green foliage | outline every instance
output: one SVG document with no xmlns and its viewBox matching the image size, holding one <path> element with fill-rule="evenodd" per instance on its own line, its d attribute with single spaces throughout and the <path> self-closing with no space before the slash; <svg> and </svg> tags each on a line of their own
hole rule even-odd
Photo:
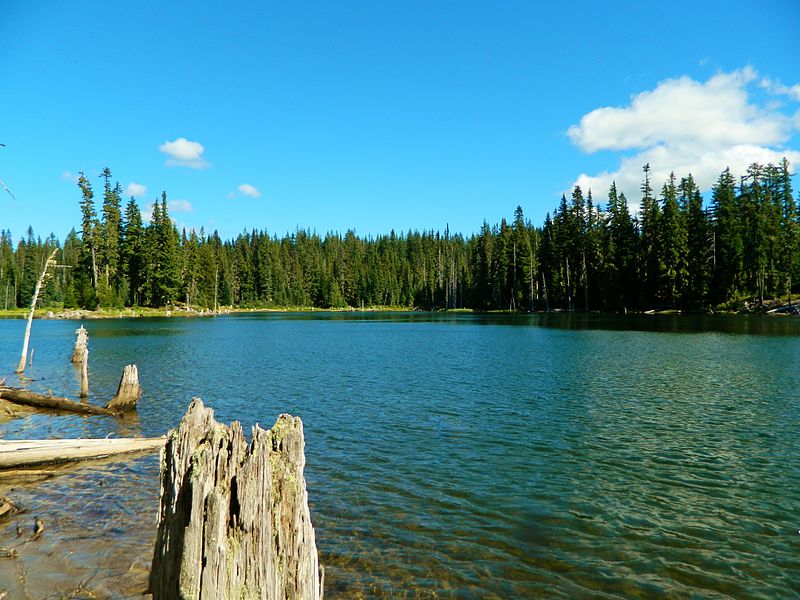
<svg viewBox="0 0 800 600">
<path fill-rule="evenodd" d="M 480 310 L 646 310 L 651 308 L 706 309 L 710 307 L 741 307 L 751 298 L 791 297 L 800 278 L 800 223 L 787 160 L 778 165 L 752 165 L 738 183 L 727 169 L 714 186 L 708 208 L 690 174 L 679 181 L 672 175 L 656 199 L 651 186 L 649 165 L 645 166 L 639 215 L 632 218 L 627 200 L 612 183 L 605 208 L 577 186 L 537 228 L 526 220 L 521 206 L 516 208 L 511 223 L 503 219 L 494 227 L 484 221 L 478 233 L 467 237 L 449 232 L 413 231 L 364 238 L 351 231 L 321 235 L 300 229 L 280 237 L 263 230 L 245 231 L 234 239 L 223 241 L 216 232 L 178 231 L 169 217 L 166 192 L 153 204 L 150 224 L 144 224 L 137 203 L 132 197 L 120 214 L 120 185 L 110 186 L 111 170 L 105 170 L 102 218 L 97 220 L 91 185 L 84 175 L 79 178 L 81 231 L 69 233 L 59 254 L 60 265 L 42 293 L 42 305 L 88 308 L 134 306 L 160 307 L 180 302 L 195 310 L 221 306 L 352 308 L 376 306 L 413 307 L 428 310 L 470 308 Z M 53 236 L 42 242 L 30 229 L 14 249 L 10 232 L 0 231 L 0 308 L 29 304 L 42 261 L 59 242 Z"/>
</svg>

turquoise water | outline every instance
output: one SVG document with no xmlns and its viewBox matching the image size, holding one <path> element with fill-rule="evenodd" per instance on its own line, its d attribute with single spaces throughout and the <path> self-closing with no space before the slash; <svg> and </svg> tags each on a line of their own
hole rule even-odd
<svg viewBox="0 0 800 600">
<path fill-rule="evenodd" d="M 759 598 L 800 595 L 800 320 L 779 318 L 608 317 L 563 315 L 501 316 L 360 313 L 252 314 L 205 319 L 137 319 L 82 322 L 90 333 L 92 396 L 98 404 L 112 396 L 124 363 L 137 363 L 144 392 L 136 420 L 34 415 L 0 425 L 0 434 L 8 438 L 162 434 L 177 423 L 194 395 L 215 409 L 218 420 L 270 426 L 281 411 L 302 416 L 306 435 L 306 477 L 321 560 L 326 566 L 326 597 L 513 598 L 549 597 L 648 598 L 653 596 Z M 98 464 L 47 482 L 14 490 L 15 495 L 50 525 L 36 553 L 18 559 L 34 570 L 42 559 L 60 573 L 27 585 L 67 590 L 70 577 L 100 597 L 127 597 L 143 583 L 152 548 L 158 499 L 158 465 L 155 456 L 124 463 Z M 78 380 L 69 360 L 77 322 L 35 321 L 32 388 L 77 397 Z M 24 322 L 0 320 L 0 377 L 16 366 Z M 14 588 L 16 571 L 0 564 L 0 589 Z M 9 524 L 1 535 L 14 536 Z"/>
</svg>

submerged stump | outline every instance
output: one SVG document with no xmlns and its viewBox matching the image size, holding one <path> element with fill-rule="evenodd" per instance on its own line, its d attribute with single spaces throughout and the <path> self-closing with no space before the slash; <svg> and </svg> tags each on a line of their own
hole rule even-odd
<svg viewBox="0 0 800 600">
<path fill-rule="evenodd" d="M 215 421 L 212 410 L 204 407 L 201 400 L 194 398 L 178 429 L 170 432 L 162 456 L 160 513 L 150 581 L 150 590 L 154 600 L 179 599 L 205 600 L 224 598 L 275 600 L 286 598 L 316 600 L 322 599 L 324 572 L 319 564 L 303 472 L 305 462 L 303 428 L 299 418 L 281 414 L 272 429 L 265 431 L 256 425 L 252 430 L 252 443 L 248 446 L 238 421 L 228 427 Z"/>
<path fill-rule="evenodd" d="M 141 390 L 138 378 L 138 370 L 136 365 L 125 365 L 116 394 L 112 400 L 106 406 L 106 408 L 117 412 L 128 412 L 136 410 L 137 403 L 141 396 Z"/>
</svg>

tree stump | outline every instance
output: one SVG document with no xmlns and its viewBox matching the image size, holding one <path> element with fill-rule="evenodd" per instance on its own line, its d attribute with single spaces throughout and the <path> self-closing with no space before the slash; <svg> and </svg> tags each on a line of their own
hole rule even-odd
<svg viewBox="0 0 800 600">
<path fill-rule="evenodd" d="M 88 331 L 82 326 L 75 332 L 77 336 L 72 357 L 72 364 L 78 364 L 82 362 L 84 349 L 88 347 Z"/>
<path fill-rule="evenodd" d="M 138 370 L 136 365 L 126 365 L 122 374 L 116 394 L 112 400 L 106 406 L 106 408 L 117 412 L 127 412 L 135 410 L 138 401 L 141 395 L 141 390 L 138 378 Z"/>
<path fill-rule="evenodd" d="M 162 457 L 160 514 L 150 580 L 150 590 L 154 600 L 179 599 L 205 600 L 224 598 L 275 600 L 289 599 L 322 600 L 324 572 L 319 563 L 307 500 L 307 494 L 303 471 L 305 461 L 302 421 L 296 417 L 281 415 L 272 429 L 265 431 L 256 425 L 252 430 L 252 443 L 248 446 L 238 421 L 228 427 L 214 421 L 212 410 L 204 407 L 201 400 L 194 398 L 178 429 L 170 432 Z"/>
</svg>

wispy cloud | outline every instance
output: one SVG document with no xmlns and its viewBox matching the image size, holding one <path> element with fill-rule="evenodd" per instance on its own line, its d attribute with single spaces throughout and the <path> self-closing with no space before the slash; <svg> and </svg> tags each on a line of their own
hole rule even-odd
<svg viewBox="0 0 800 600">
<path fill-rule="evenodd" d="M 171 157 L 164 163 L 168 166 L 173 167 L 182 166 L 197 169 L 204 169 L 209 167 L 210 163 L 202 156 L 205 150 L 204 146 L 196 141 L 190 141 L 183 137 L 179 137 L 173 141 L 166 141 L 159 147 L 159 151 Z"/>
<path fill-rule="evenodd" d="M 243 183 L 237 187 L 237 190 L 244 196 L 255 198 L 261 197 L 261 193 L 258 189 L 251 185 L 246 183 Z"/>
<path fill-rule="evenodd" d="M 789 97 L 796 101 L 800 101 L 800 83 L 789 86 L 784 85 L 779 82 L 768 77 L 763 77 L 760 82 L 761 87 L 776 95 L 788 96 Z"/>
<path fill-rule="evenodd" d="M 140 198 L 145 196 L 147 192 L 147 188 L 145 185 L 134 182 L 130 182 L 127 186 L 125 192 L 126 196 L 140 197 Z"/>
<path fill-rule="evenodd" d="M 728 73 L 719 73 L 705 82 L 699 82 L 686 76 L 661 82 L 653 89 L 634 95 L 627 106 L 598 108 L 583 116 L 580 123 L 569 128 L 567 135 L 576 146 L 588 153 L 604 150 L 624 153 L 616 169 L 592 175 L 582 173 L 574 183 L 583 189 L 592 188 L 596 197 L 606 193 L 613 180 L 632 202 L 638 198 L 643 164 L 650 163 L 653 188 L 657 190 L 673 170 L 679 177 L 691 173 L 702 189 L 710 189 L 724 167 L 741 174 L 753 162 L 777 162 L 784 156 L 796 163 L 800 162 L 800 152 L 783 146 L 791 137 L 797 118 L 786 114 L 774 100 L 776 94 L 787 95 L 786 90 L 767 87 L 754 69 L 747 67 Z M 759 102 L 751 92 L 757 81 L 760 86 L 768 91 L 768 98 Z"/>
<path fill-rule="evenodd" d="M 226 198 L 231 199 L 238 197 L 243 197 L 258 198 L 262 195 L 260 191 L 255 187 L 247 183 L 243 183 L 238 186 L 235 191 L 230 192 L 226 194 Z"/>
<path fill-rule="evenodd" d="M 192 212 L 193 208 L 190 202 L 184 199 L 178 199 L 174 200 L 168 201 L 167 205 L 169 211 L 174 212 Z"/>
<path fill-rule="evenodd" d="M 79 177 L 80 176 L 68 170 L 66 170 L 61 173 L 60 179 L 64 181 L 77 184 Z"/>
</svg>

